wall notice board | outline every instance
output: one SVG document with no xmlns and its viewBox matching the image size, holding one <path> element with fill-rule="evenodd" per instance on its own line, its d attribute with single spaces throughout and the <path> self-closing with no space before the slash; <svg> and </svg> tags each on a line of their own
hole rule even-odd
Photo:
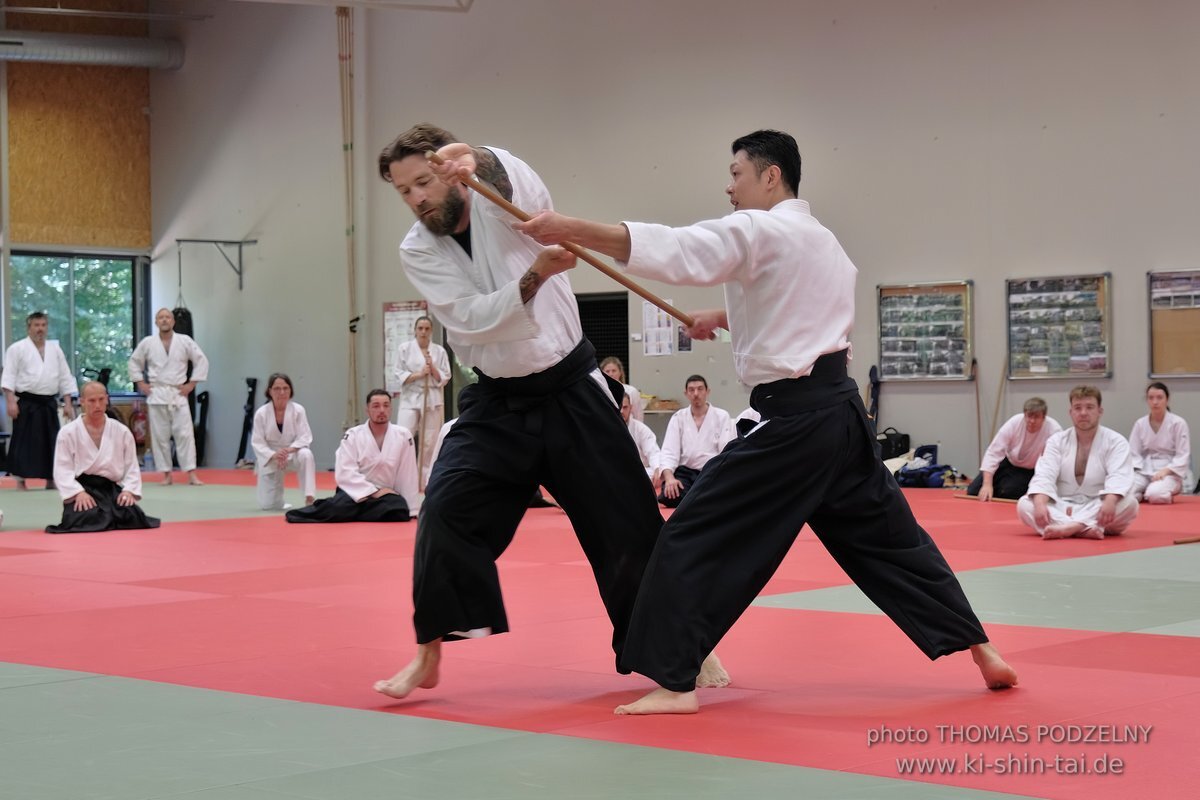
<svg viewBox="0 0 1200 800">
<path fill-rule="evenodd" d="M 879 349 L 882 380 L 969 380 L 973 349 L 972 338 L 972 281 L 955 281 L 951 282 L 877 286 L 879 322 Z"/>
<path fill-rule="evenodd" d="M 1179 271 L 1148 272 L 1150 367 L 1150 377 L 1188 376 L 1193 377 L 1200 376 L 1200 270 L 1183 270 Z"/>
<path fill-rule="evenodd" d="M 1030 279 L 1006 280 L 1006 296 L 1008 316 L 1009 379 L 1081 377 L 1111 377 L 1111 306 L 1110 273 Z"/>
</svg>

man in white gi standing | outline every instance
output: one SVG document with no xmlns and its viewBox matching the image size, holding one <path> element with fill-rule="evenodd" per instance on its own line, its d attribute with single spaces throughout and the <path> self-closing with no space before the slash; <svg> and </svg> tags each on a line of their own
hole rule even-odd
<svg viewBox="0 0 1200 800">
<path fill-rule="evenodd" d="M 188 474 L 190 485 L 202 485 L 196 471 L 196 450 L 194 428 L 187 398 L 199 382 L 207 380 L 208 360 L 192 337 L 174 331 L 175 321 L 173 312 L 163 307 L 156 312 L 155 321 L 159 333 L 147 336 L 137 346 L 128 363 L 130 377 L 138 391 L 147 398 L 152 450 L 156 470 L 164 471 L 164 485 L 172 484 L 171 439 L 175 444 L 175 452 L 180 468 Z M 191 379 L 186 376 L 189 361 L 193 367 Z"/>
<path fill-rule="evenodd" d="M 106 387 L 97 381 L 84 384 L 81 394 L 82 415 L 60 430 L 57 438 L 54 477 L 63 502 L 63 512 L 60 524 L 46 527 L 46 532 L 55 534 L 157 528 L 161 522 L 156 518 L 147 517 L 136 504 L 141 498 L 142 484 L 135 443 L 131 432 L 125 425 L 107 415 L 108 395 Z"/>
<path fill-rule="evenodd" d="M 1129 443 L 1121 434 L 1099 424 L 1103 413 L 1101 392 L 1096 386 L 1079 385 L 1069 393 L 1072 427 L 1050 437 L 1039 460 L 1027 494 L 1018 501 L 1018 518 L 1046 539 L 1077 537 L 1099 539 L 1125 531 L 1139 513 L 1138 500 L 1133 491 L 1134 479 L 1133 461 Z"/>
<path fill-rule="evenodd" d="M 680 228 L 640 223 L 604 224 L 544 213 L 514 227 L 544 243 L 570 241 L 611 256 L 630 273 L 674 284 L 725 287 L 726 309 L 695 312 L 691 337 L 711 340 L 717 327 L 730 330 L 737 377 L 752 390 L 751 401 L 763 422 L 711 460 L 688 495 L 664 526 L 637 599 L 622 664 L 655 680 L 661 686 L 638 701 L 616 708 L 618 714 L 695 713 L 700 705 L 695 692 L 701 657 L 719 641 L 763 588 L 806 523 L 865 594 L 931 659 L 969 648 L 989 689 L 1012 687 L 1018 678 L 992 645 L 937 546 L 916 521 L 901 491 L 883 464 L 857 386 L 847 373 L 857 271 L 832 233 L 820 225 L 797 195 L 801 160 L 795 140 L 785 133 L 763 130 L 737 139 L 732 146 L 731 180 L 726 190 L 735 211 L 726 217 Z"/>
<path fill-rule="evenodd" d="M 58 342 L 48 339 L 48 314 L 38 311 L 27 315 L 27 337 L 12 344 L 6 351 L 0 385 L 5 394 L 7 415 L 14 421 L 7 457 L 8 472 L 15 477 L 19 489 L 26 489 L 26 478 L 43 478 L 47 480 L 46 489 L 53 489 L 54 449 L 59 426 L 57 395 L 64 397 L 64 412 L 69 419 L 76 417 L 72 395 L 78 395 L 78 386 Z"/>
<path fill-rule="evenodd" d="M 416 514 L 418 506 L 418 471 L 412 434 L 407 428 L 391 423 L 391 394 L 383 389 L 373 389 L 368 393 L 366 402 L 367 422 L 346 431 L 335 455 L 335 476 L 337 487 L 334 497 L 318 500 L 310 506 L 285 512 L 286 521 L 294 523 L 405 522 Z"/>
<path fill-rule="evenodd" d="M 689 376 L 685 382 L 685 392 L 690 404 L 670 417 L 663 441 L 661 459 L 662 471 L 662 488 L 657 500 L 668 508 L 677 507 L 709 460 L 720 452 L 737 434 L 734 424 L 728 412 L 708 403 L 709 389 L 705 377 L 697 374 Z"/>
</svg>

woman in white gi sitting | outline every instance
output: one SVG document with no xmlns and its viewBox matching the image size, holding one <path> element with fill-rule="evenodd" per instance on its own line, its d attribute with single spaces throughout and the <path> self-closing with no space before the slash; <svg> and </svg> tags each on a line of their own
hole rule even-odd
<svg viewBox="0 0 1200 800">
<path fill-rule="evenodd" d="M 1169 390 L 1163 382 L 1153 382 L 1147 387 L 1146 398 L 1149 414 L 1136 421 L 1131 432 L 1130 441 L 1134 470 L 1133 494 L 1138 500 L 1154 504 L 1171 504 L 1174 496 L 1181 493 L 1184 481 L 1188 476 L 1190 460 L 1189 428 L 1185 420 L 1169 410 Z"/>
<path fill-rule="evenodd" d="M 312 505 L 315 497 L 315 463 L 310 447 L 313 438 L 304 407 L 292 400 L 294 389 L 289 377 L 282 373 L 274 373 L 268 378 L 266 393 L 269 402 L 259 407 L 255 414 L 253 425 L 252 446 L 256 457 L 257 497 L 260 508 L 266 510 L 291 508 L 283 503 L 284 475 L 287 470 L 297 470 L 300 484 L 305 496 L 305 505 Z"/>
</svg>

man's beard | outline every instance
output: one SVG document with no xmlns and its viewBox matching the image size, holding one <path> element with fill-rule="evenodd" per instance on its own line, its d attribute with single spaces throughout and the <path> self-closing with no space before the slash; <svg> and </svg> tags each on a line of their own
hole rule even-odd
<svg viewBox="0 0 1200 800">
<path fill-rule="evenodd" d="M 451 187 L 445 199 L 438 209 L 437 213 L 421 219 L 429 231 L 437 236 L 448 236 L 455 232 L 461 219 L 466 204 L 457 187 Z"/>
</svg>

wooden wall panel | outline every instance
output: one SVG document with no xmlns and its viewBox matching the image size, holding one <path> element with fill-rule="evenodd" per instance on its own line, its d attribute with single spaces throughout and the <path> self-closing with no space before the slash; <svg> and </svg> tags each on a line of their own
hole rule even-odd
<svg viewBox="0 0 1200 800">
<path fill-rule="evenodd" d="M 9 167 L 10 241 L 14 247 L 23 243 L 116 248 L 148 248 L 151 243 L 149 79 L 148 69 L 23 62 L 10 62 L 7 66 L 9 125 Z M 11 14 L 7 25 L 11 29 L 128 36 L 146 35 L 146 23 L 137 21 Z M 146 3 L 129 0 L 92 0 L 71 5 L 103 10 L 146 11 Z"/>
</svg>

